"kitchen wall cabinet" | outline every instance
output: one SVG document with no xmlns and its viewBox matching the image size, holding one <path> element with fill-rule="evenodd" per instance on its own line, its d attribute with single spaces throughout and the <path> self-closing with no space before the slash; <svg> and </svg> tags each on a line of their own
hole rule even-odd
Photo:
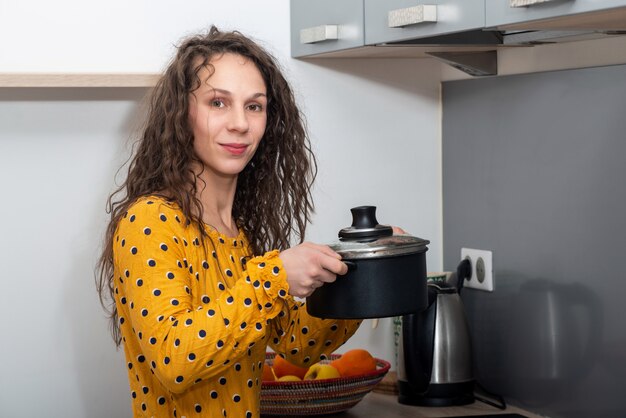
<svg viewBox="0 0 626 418">
<path fill-rule="evenodd" d="M 291 56 L 299 57 L 360 47 L 364 46 L 363 0 L 343 0 L 338 2 L 333 0 L 301 1 L 291 0 Z"/>
<path fill-rule="evenodd" d="M 626 0 L 519 0 L 519 4 L 528 4 L 527 6 L 513 7 L 510 0 L 485 0 L 485 15 L 486 27 L 490 28 L 507 27 L 511 29 L 519 28 L 542 29 L 598 29 L 597 21 L 601 19 L 603 29 L 613 25 L 612 29 L 624 29 L 626 25 Z M 548 27 L 544 27 L 547 23 Z"/>
<path fill-rule="evenodd" d="M 369 45 L 400 41 L 442 35 L 451 33 L 483 28 L 485 24 L 484 7 L 484 0 L 364 0 L 365 24 L 365 44 Z"/>
<path fill-rule="evenodd" d="M 484 0 L 344 0 L 337 2 L 330 0 L 311 2 L 304 0 L 291 0 L 291 53 L 292 57 L 325 56 L 347 57 L 372 56 L 372 49 L 366 47 L 383 44 L 430 37 L 483 28 L 485 24 L 484 17 Z M 403 50 L 398 48 L 392 56 L 416 56 Z M 378 50 L 375 56 L 390 56 Z"/>
<path fill-rule="evenodd" d="M 291 39 L 293 57 L 419 57 L 430 51 L 457 49 L 466 45 L 476 45 L 472 50 L 492 50 L 500 46 L 499 40 L 488 37 L 498 31 L 523 29 L 532 30 L 626 30 L 626 0 L 516 0 L 528 4 L 523 7 L 511 7 L 511 0 L 346 0 L 339 2 L 324 0 L 313 2 L 305 0 L 291 0 Z M 379 48 L 393 43 L 394 48 Z"/>
</svg>

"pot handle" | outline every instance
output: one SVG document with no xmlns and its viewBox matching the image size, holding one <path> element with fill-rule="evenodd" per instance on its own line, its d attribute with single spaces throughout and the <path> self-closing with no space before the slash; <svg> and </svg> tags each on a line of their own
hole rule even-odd
<svg viewBox="0 0 626 418">
<path fill-rule="evenodd" d="M 351 272 L 356 270 L 357 269 L 357 265 L 355 262 L 349 261 L 343 261 L 343 262 L 348 268 L 348 272 Z"/>
</svg>

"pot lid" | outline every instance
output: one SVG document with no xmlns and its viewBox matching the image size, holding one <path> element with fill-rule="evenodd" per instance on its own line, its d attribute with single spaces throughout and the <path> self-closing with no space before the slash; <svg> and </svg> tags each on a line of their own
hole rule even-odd
<svg viewBox="0 0 626 418">
<path fill-rule="evenodd" d="M 340 242 L 329 245 L 345 259 L 353 259 L 378 258 L 413 254 L 427 251 L 427 245 L 429 241 L 406 234 L 394 234 L 391 226 L 378 224 L 375 214 L 376 206 L 360 206 L 351 209 L 353 220 L 352 225 L 339 231 Z"/>
</svg>

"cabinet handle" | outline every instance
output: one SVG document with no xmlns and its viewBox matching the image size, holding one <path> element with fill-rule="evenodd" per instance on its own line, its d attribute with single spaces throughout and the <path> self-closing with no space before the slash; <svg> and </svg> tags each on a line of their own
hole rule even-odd
<svg viewBox="0 0 626 418">
<path fill-rule="evenodd" d="M 437 22 L 437 5 L 418 5 L 412 7 L 400 9 L 392 10 L 388 12 L 388 26 L 391 28 L 396 28 L 427 22 Z"/>
<path fill-rule="evenodd" d="M 553 0 L 510 0 L 510 7 L 514 8 L 525 7 L 529 7 L 534 5 L 552 1 Z"/>
<path fill-rule="evenodd" d="M 329 40 L 338 40 L 338 25 L 321 25 L 315 27 L 305 28 L 300 30 L 300 44 L 308 44 L 326 41 Z"/>
</svg>

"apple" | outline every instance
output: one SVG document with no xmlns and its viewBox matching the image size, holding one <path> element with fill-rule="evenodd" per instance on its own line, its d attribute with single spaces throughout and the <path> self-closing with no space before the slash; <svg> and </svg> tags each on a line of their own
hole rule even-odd
<svg viewBox="0 0 626 418">
<path fill-rule="evenodd" d="M 327 379 L 336 378 L 340 377 L 338 370 L 334 367 L 328 364 L 317 363 L 309 367 L 304 379 L 305 380 L 312 380 Z"/>
<path fill-rule="evenodd" d="M 300 381 L 303 380 L 298 377 L 299 376 L 292 375 L 285 375 L 278 378 L 277 377 L 277 381 Z"/>
</svg>

